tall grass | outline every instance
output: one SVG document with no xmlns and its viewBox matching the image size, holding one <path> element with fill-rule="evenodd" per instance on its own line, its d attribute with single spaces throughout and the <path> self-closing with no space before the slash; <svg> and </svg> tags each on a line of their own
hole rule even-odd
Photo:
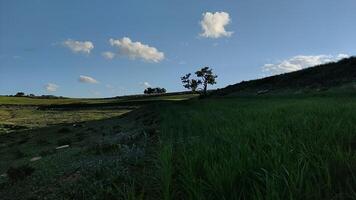
<svg viewBox="0 0 356 200">
<path fill-rule="evenodd" d="M 163 146 L 160 153 L 161 169 L 161 189 L 164 199 L 299 199 L 356 199 L 356 97 L 343 98 L 337 97 L 314 98 L 255 99 L 251 98 L 241 99 L 216 99 L 170 104 L 161 108 L 161 138 Z"/>
</svg>

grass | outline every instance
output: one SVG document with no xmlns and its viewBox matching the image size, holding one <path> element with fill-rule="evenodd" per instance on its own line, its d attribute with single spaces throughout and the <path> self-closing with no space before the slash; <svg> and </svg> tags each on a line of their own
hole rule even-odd
<svg viewBox="0 0 356 200">
<path fill-rule="evenodd" d="M 64 125 L 55 125 L 47 127 L 16 132 L 0 135 L 0 175 L 8 174 L 0 177 L 0 199 L 120 199 L 135 198 L 140 195 L 136 190 L 139 184 L 144 184 L 145 180 L 141 180 L 142 171 L 148 168 L 146 159 L 149 151 L 152 147 L 149 137 L 144 134 L 145 127 L 144 122 L 150 119 L 152 115 L 141 116 L 142 112 L 134 113 L 121 117 L 82 122 L 74 126 L 70 124 Z M 30 162 L 31 158 L 41 156 L 40 160 Z M 69 145 L 69 147 L 62 149 L 55 148 L 63 145 Z M 31 173 L 27 173 L 26 169 L 31 169 Z M 138 115 L 140 119 L 136 119 Z"/>
<path fill-rule="evenodd" d="M 247 98 L 213 99 L 172 104 L 168 104 L 161 109 L 161 147 L 159 160 L 160 166 L 159 173 L 162 197 L 166 199 L 356 199 L 356 97 L 332 97 L 286 98 Z"/>
<path fill-rule="evenodd" d="M 44 105 L 59 104 L 63 104 L 82 103 L 106 103 L 114 101 L 114 99 L 83 99 L 77 98 L 79 99 L 71 98 L 51 99 L 32 98 L 26 97 L 12 97 L 0 96 L 0 105 Z"/>
<path fill-rule="evenodd" d="M 132 100 L 133 107 L 121 106 L 115 102 L 101 103 L 85 107 L 66 106 L 62 103 L 54 104 L 51 99 L 34 106 L 24 98 L 17 98 L 22 101 L 13 104 L 0 106 L 0 135 L 0 199 L 141 199 L 146 192 L 141 189 L 151 185 L 152 180 L 144 175 L 153 170 L 154 163 L 151 157 L 156 146 L 157 136 L 156 130 L 157 118 L 149 108 L 140 108 L 141 104 L 134 103 L 141 98 Z M 144 96 L 145 103 L 159 103 L 166 100 L 177 100 L 192 97 L 188 95 L 170 95 L 165 97 L 157 96 Z M 43 105 L 57 105 L 61 107 L 52 107 L 44 109 L 37 109 Z M 57 149 L 61 145 L 69 145 L 69 147 Z M 138 108 L 130 112 L 129 108 Z M 27 169 L 34 169 L 28 174 Z M 120 99 L 124 101 L 131 101 L 128 99 Z M 31 158 L 40 158 L 35 161 Z"/>
<path fill-rule="evenodd" d="M 26 97 L 14 97 L 0 96 L 0 105 L 15 105 L 40 106 L 51 105 L 74 104 L 97 104 L 116 103 L 133 101 L 138 100 L 136 101 L 167 100 L 183 100 L 199 96 L 196 94 L 182 94 L 168 93 L 164 95 L 154 95 L 152 96 L 148 95 L 144 95 L 128 96 L 121 98 L 96 99 L 76 98 L 71 98 L 49 99 L 34 98 Z"/>
<path fill-rule="evenodd" d="M 97 108 L 84 110 L 70 110 L 66 111 L 46 110 L 39 110 L 34 107 L 0 107 L 0 134 L 9 132 L 16 128 L 16 126 L 21 126 L 24 128 L 34 128 L 45 127 L 51 125 L 65 123 L 76 123 L 86 121 L 96 120 L 114 117 L 119 116 L 130 111 L 129 109 L 118 109 L 102 110 Z M 1 130 L 1 125 L 3 125 L 3 128 Z M 4 127 L 4 126 L 8 125 L 8 128 Z"/>
<path fill-rule="evenodd" d="M 173 101 L 188 98 L 171 95 L 167 97 L 148 97 L 155 103 L 147 105 L 121 116 L 123 110 L 99 107 L 79 110 L 38 110 L 28 106 L 4 106 L 0 108 L 1 123 L 10 123 L 16 126 L 35 126 L 29 130 L 20 129 L 10 133 L 0 135 L 0 175 L 4 175 L 10 169 L 11 177 L 0 176 L 0 195 L 4 199 L 196 199 L 356 199 L 356 95 L 314 96 L 285 96 L 240 97 L 200 99 L 193 99 L 189 101 Z M 55 149 L 60 145 L 69 145 L 68 149 Z M 30 162 L 31 158 L 41 156 L 40 160 Z M 140 101 L 136 98 L 132 101 Z"/>
</svg>

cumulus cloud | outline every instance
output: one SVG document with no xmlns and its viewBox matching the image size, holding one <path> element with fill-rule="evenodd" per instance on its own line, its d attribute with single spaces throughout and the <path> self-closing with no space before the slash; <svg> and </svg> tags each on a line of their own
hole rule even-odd
<svg viewBox="0 0 356 200">
<path fill-rule="evenodd" d="M 57 91 L 57 90 L 59 86 L 53 83 L 47 83 L 45 86 L 46 91 L 50 92 L 54 92 Z"/>
<path fill-rule="evenodd" d="M 231 36 L 233 32 L 225 30 L 225 26 L 229 24 L 231 20 L 229 14 L 225 12 L 216 12 L 214 13 L 208 12 L 204 13 L 203 14 L 203 18 L 200 23 L 202 29 L 202 33 L 200 35 L 204 37 L 211 38 L 227 37 Z"/>
<path fill-rule="evenodd" d="M 146 87 L 151 87 L 151 84 L 147 82 L 144 82 L 140 84 L 143 86 Z"/>
<path fill-rule="evenodd" d="M 119 54 L 122 55 L 129 57 L 131 59 L 137 59 L 137 58 L 150 62 L 159 62 L 163 60 L 164 58 L 164 53 L 159 51 L 154 47 L 151 47 L 147 45 L 140 42 L 132 42 L 130 38 L 126 37 L 121 38 L 123 39 L 110 39 L 109 41 L 112 47 L 113 46 L 118 47 L 119 51 Z"/>
<path fill-rule="evenodd" d="M 102 55 L 103 57 L 110 60 L 114 58 L 115 56 L 116 55 L 112 52 L 108 51 L 107 52 L 103 52 Z"/>
<path fill-rule="evenodd" d="M 89 83 L 93 84 L 100 83 L 95 79 L 93 78 L 88 76 L 80 75 L 79 80 L 78 78 L 79 82 L 85 83 Z"/>
<path fill-rule="evenodd" d="M 65 41 L 64 40 L 63 45 L 69 48 L 72 52 L 76 53 L 80 53 L 89 54 L 94 47 L 93 43 L 90 41 L 77 41 L 69 39 Z"/>
<path fill-rule="evenodd" d="M 336 61 L 350 56 L 346 55 L 348 54 L 339 54 L 337 55 L 315 55 L 307 56 L 303 55 L 295 56 L 293 57 L 274 64 L 265 64 L 262 68 L 263 71 L 272 74 L 278 74 L 290 72 L 303 69 L 309 67 Z"/>
</svg>

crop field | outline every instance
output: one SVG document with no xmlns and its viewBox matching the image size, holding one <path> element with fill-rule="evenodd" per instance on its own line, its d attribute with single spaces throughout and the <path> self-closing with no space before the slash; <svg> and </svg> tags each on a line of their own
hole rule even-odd
<svg viewBox="0 0 356 200">
<path fill-rule="evenodd" d="M 4 199 L 196 199 L 356 199 L 356 99 L 355 95 L 321 97 L 314 96 L 256 97 L 223 97 L 174 101 L 181 98 L 175 97 L 165 101 L 157 101 L 152 97 L 152 103 L 127 110 L 109 107 L 97 107 L 88 109 L 68 110 L 38 110 L 30 106 L 15 110 L 16 106 L 2 108 L 2 116 L 14 115 L 8 122 L 17 125 L 23 125 L 30 128 L 15 130 L 0 135 L 0 196 Z"/>
</svg>

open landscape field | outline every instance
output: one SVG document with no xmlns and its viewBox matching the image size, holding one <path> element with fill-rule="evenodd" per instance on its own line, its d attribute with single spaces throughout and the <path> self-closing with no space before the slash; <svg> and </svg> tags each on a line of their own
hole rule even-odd
<svg viewBox="0 0 356 200">
<path fill-rule="evenodd" d="M 356 200 L 356 0 L 249 1 L 213 0 L 208 1 L 160 0 L 140 1 L 94 0 L 88 1 L 0 0 L 0 200 Z"/>
<path fill-rule="evenodd" d="M 100 107 L 95 110 L 64 110 L 50 111 L 34 110 L 25 113 L 27 107 L 10 122 L 16 125 L 26 125 L 24 118 L 32 122 L 27 125 L 32 129 L 12 132 L 1 135 L 0 194 L 5 199 L 47 198 L 52 199 L 84 199 L 94 197 L 100 199 L 268 199 L 355 199 L 356 171 L 355 131 L 356 127 L 356 95 L 342 95 L 304 96 L 292 95 L 281 97 L 261 96 L 239 97 L 217 97 L 206 99 L 154 102 L 127 110 Z M 53 122 L 42 124 L 45 118 Z"/>
</svg>

